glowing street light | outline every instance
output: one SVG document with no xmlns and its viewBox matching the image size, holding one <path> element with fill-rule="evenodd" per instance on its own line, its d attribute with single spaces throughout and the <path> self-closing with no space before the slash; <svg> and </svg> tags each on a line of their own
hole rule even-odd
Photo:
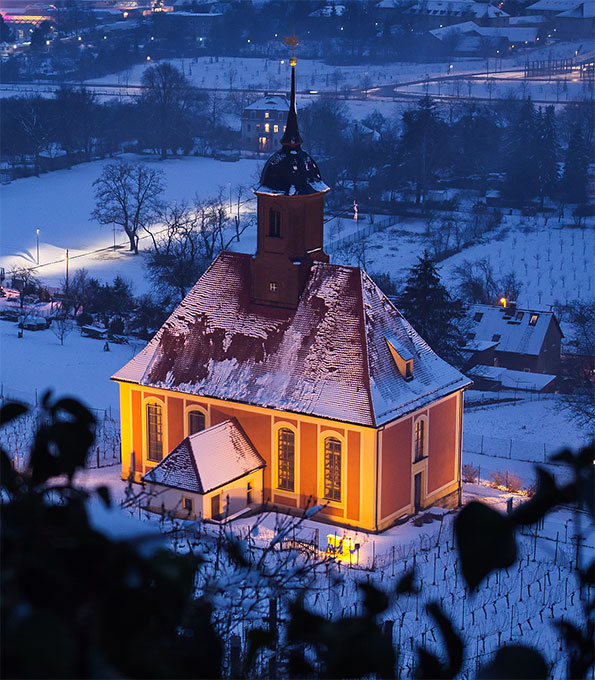
<svg viewBox="0 0 595 680">
<path fill-rule="evenodd" d="M 66 270 L 65 286 L 66 296 L 68 296 L 69 280 L 69 251 L 67 248 L 65 256 Z"/>
</svg>

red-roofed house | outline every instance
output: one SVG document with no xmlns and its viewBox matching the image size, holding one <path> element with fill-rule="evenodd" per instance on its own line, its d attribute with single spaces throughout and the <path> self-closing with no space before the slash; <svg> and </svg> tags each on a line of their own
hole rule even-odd
<svg viewBox="0 0 595 680">
<path fill-rule="evenodd" d="M 460 502 L 463 393 L 470 381 L 437 356 L 362 269 L 330 264 L 323 248 L 324 195 L 328 190 L 313 159 L 302 150 L 295 105 L 295 74 L 293 68 L 291 104 L 281 148 L 268 159 L 255 192 L 258 200 L 257 255 L 221 253 L 147 346 L 113 377 L 120 384 L 122 424 L 122 476 L 145 480 L 158 495 L 152 503 L 195 516 L 218 519 L 250 507 L 273 506 L 288 512 L 300 512 L 316 503 L 325 506 L 316 517 L 332 523 L 376 532 L 386 528 L 400 518 L 436 503 L 456 505 Z"/>
</svg>

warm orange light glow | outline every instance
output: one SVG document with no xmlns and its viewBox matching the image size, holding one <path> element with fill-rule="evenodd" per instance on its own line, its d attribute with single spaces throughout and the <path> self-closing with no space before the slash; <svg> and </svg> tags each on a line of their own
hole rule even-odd
<svg viewBox="0 0 595 680">
<path fill-rule="evenodd" d="M 265 125 L 265 131 L 267 134 L 270 130 L 270 125 L 271 124 L 267 123 Z"/>
<path fill-rule="evenodd" d="M 505 308 L 506 308 L 507 304 L 507 299 L 505 297 L 501 297 L 499 301 L 501 305 Z"/>
<path fill-rule="evenodd" d="M 327 534 L 327 554 L 331 555 L 338 559 L 350 560 L 359 550 L 360 545 L 355 543 L 353 537 L 343 536 L 339 536 L 336 534 Z"/>
</svg>

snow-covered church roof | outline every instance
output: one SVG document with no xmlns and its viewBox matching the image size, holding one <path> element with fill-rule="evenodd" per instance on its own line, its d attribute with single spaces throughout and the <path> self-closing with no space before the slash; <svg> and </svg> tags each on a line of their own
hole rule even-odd
<svg viewBox="0 0 595 680">
<path fill-rule="evenodd" d="M 320 263 L 313 264 L 296 310 L 250 303 L 250 255 L 224 252 L 212 264 L 146 347 L 112 378 L 138 384 L 370 426 L 382 425 L 469 385 L 470 381 L 435 354 L 367 275 L 358 268 Z M 413 356 L 413 378 L 402 377 L 387 342 L 403 356 Z"/>
<path fill-rule="evenodd" d="M 179 444 L 154 468 L 142 477 L 146 481 L 197 493 L 204 494 L 265 466 L 265 462 L 258 453 L 241 427 L 234 418 L 187 437 Z"/>
</svg>

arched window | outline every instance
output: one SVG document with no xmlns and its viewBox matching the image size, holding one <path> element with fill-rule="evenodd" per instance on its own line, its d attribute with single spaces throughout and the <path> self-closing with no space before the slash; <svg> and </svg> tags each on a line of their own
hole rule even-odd
<svg viewBox="0 0 595 680">
<path fill-rule="evenodd" d="M 162 460 L 163 456 L 163 425 L 162 406 L 157 403 L 148 403 L 146 406 L 146 428 L 147 460 L 157 462 Z"/>
<path fill-rule="evenodd" d="M 333 437 L 327 437 L 324 442 L 324 497 L 329 500 L 341 502 L 341 442 L 337 439 Z"/>
<path fill-rule="evenodd" d="M 426 431 L 426 423 L 425 418 L 420 418 L 415 422 L 414 455 L 414 460 L 417 461 L 421 460 L 425 455 Z"/>
<path fill-rule="evenodd" d="M 195 409 L 188 411 L 188 435 L 191 435 L 200 432 L 204 430 L 206 425 L 205 414 L 200 410 Z"/>
<path fill-rule="evenodd" d="M 293 492 L 295 489 L 294 477 L 295 463 L 295 433 L 288 428 L 280 428 L 278 431 L 277 448 L 278 454 L 278 488 Z"/>
</svg>

